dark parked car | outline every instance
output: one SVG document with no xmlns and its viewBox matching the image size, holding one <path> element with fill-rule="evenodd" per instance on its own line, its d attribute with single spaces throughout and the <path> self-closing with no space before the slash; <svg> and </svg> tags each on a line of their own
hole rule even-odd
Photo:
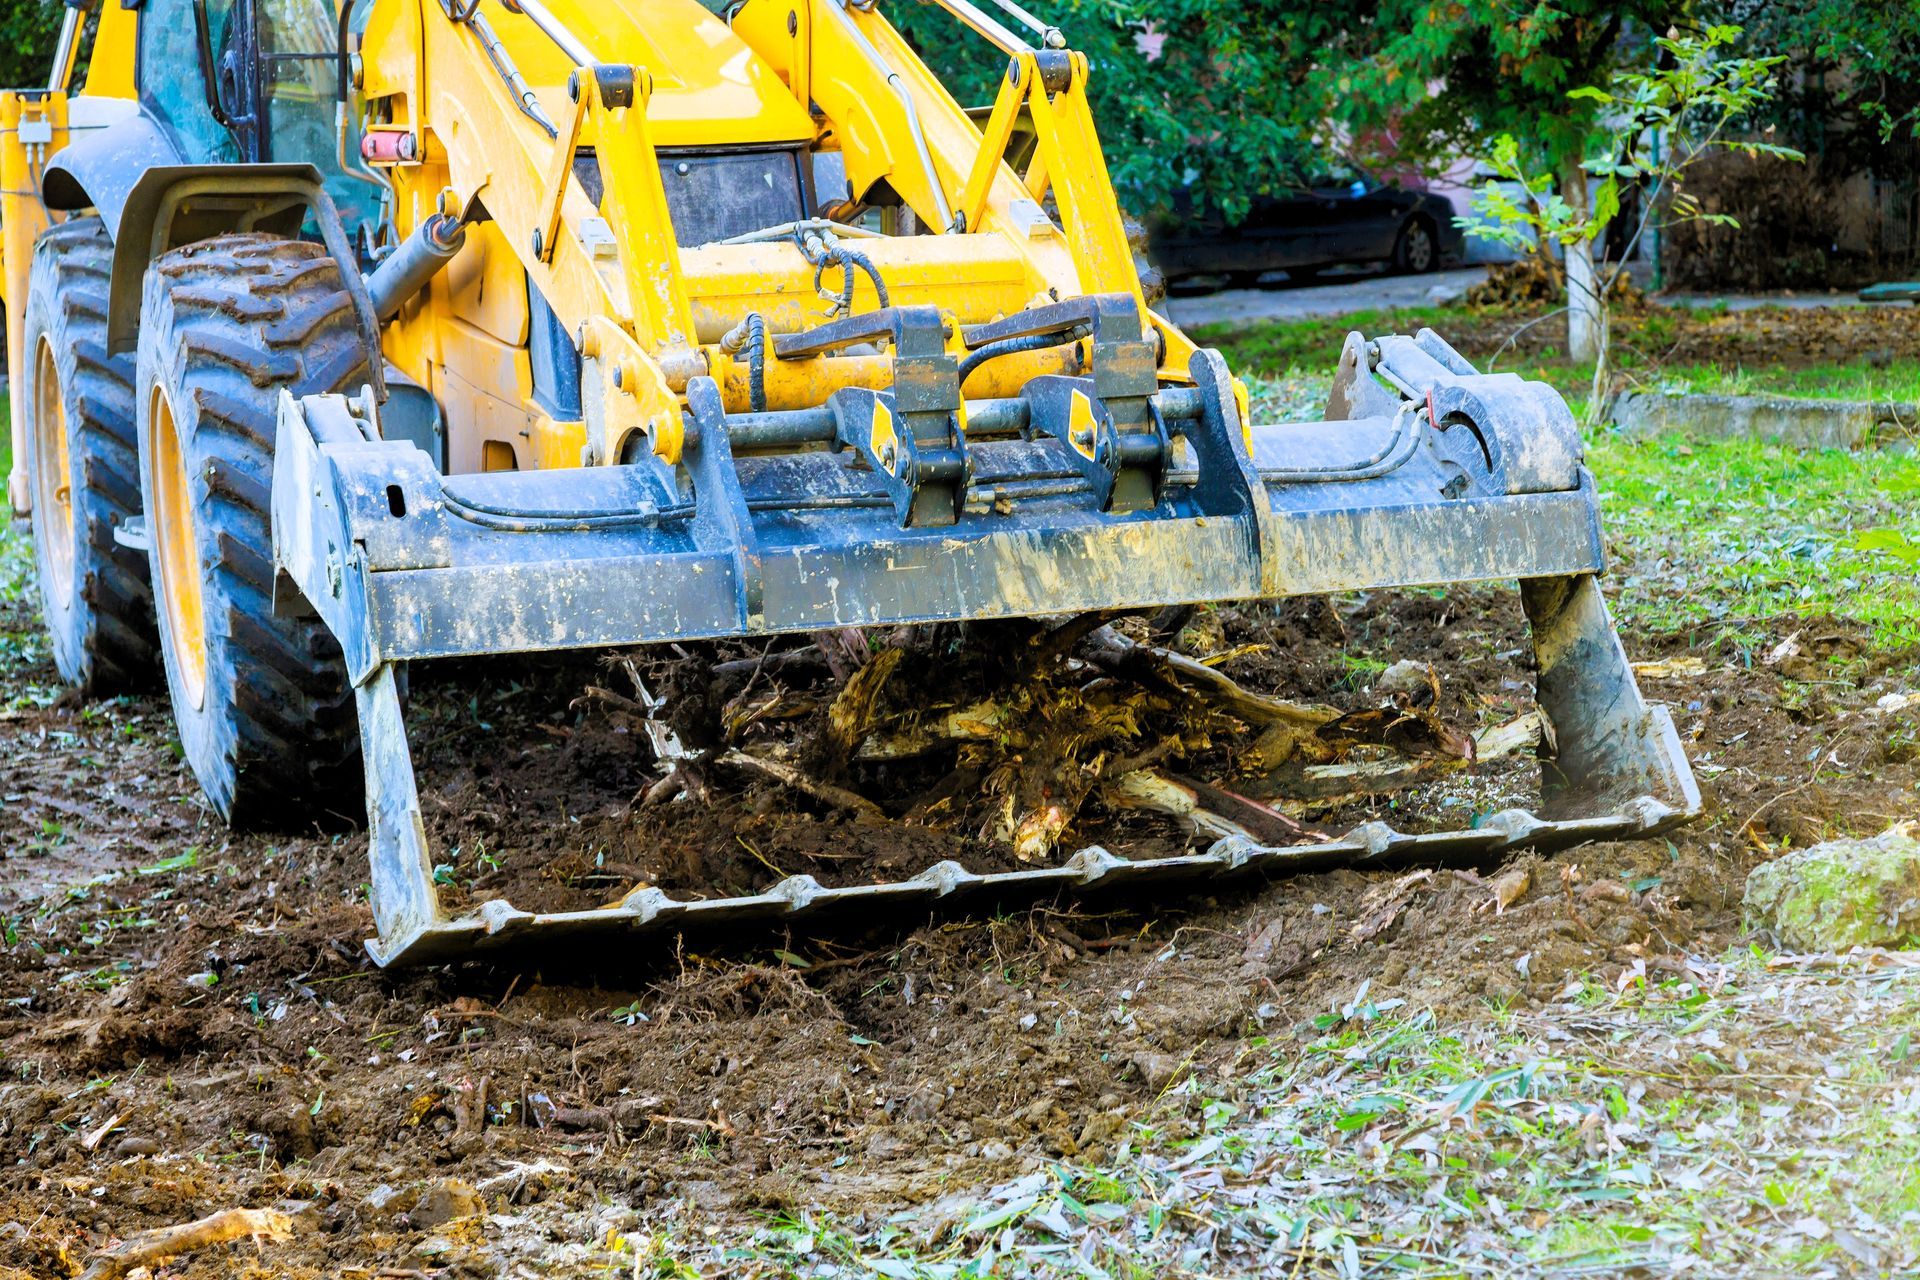
<svg viewBox="0 0 1920 1280">
<path fill-rule="evenodd" d="M 1294 279 L 1310 278 L 1324 267 L 1349 263 L 1389 263 L 1395 270 L 1412 273 L 1431 271 L 1461 258 L 1465 236 L 1454 224 L 1455 209 L 1446 197 L 1386 185 L 1356 169 L 1337 165 L 1303 178 L 1294 189 L 1256 196 L 1246 217 L 1231 224 L 1217 212 L 1177 201 L 1171 214 L 1150 229 L 1150 253 L 1169 281 L 1200 275 L 1224 275 L 1236 284 L 1251 284 L 1268 271 L 1284 270 Z"/>
</svg>

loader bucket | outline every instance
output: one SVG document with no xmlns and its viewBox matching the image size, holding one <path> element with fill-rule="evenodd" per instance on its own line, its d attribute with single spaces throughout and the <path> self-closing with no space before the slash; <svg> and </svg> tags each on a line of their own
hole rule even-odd
<svg viewBox="0 0 1920 1280">
<path fill-rule="evenodd" d="M 910 367 L 928 317 L 876 312 L 848 332 L 890 326 L 901 368 L 892 393 L 840 391 L 819 410 L 727 414 L 711 380 L 691 381 L 683 459 L 565 471 L 443 476 L 414 445 L 381 439 L 371 398 L 282 397 L 272 496 L 276 566 L 339 639 L 357 692 L 368 793 L 376 960 L 383 965 L 458 960 L 521 944 L 597 936 L 643 942 L 709 926 L 812 924 L 838 913 L 907 919 L 952 906 L 1171 883 L 1206 884 L 1339 862 L 1483 860 L 1504 850 L 1653 835 L 1700 812 L 1700 796 L 1667 711 L 1643 702 L 1595 581 L 1603 560 L 1596 494 L 1569 410 L 1551 389 L 1510 374 L 1482 375 L 1436 336 L 1348 338 L 1325 422 L 1244 426 L 1221 356 L 1198 352 L 1187 385 L 1166 386 L 1096 341 L 1090 377 L 1036 377 L 1019 397 L 960 403 L 956 378 L 923 378 Z M 1231 838 L 1195 855 L 1131 862 L 1090 847 L 1058 866 L 984 875 L 947 862 L 904 881 L 835 889 L 799 875 L 754 896 L 679 901 L 648 887 L 598 909 L 536 915 L 498 899 L 451 918 L 438 900 L 395 678 L 395 665 L 420 659 L 1284 596 L 1517 579 L 1539 662 L 1537 699 L 1555 747 L 1542 764 L 1542 812 L 1504 811 L 1468 830 L 1410 835 L 1370 822 L 1335 843 L 1284 848 Z M 929 415 L 952 428 L 941 437 L 917 429 Z"/>
</svg>

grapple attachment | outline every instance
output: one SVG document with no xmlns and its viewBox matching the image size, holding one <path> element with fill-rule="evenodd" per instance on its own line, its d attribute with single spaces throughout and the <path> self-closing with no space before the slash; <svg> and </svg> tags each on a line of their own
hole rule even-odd
<svg viewBox="0 0 1920 1280">
<path fill-rule="evenodd" d="M 368 793 L 377 962 L 441 962 L 556 935 L 648 936 L 759 920 L 799 923 L 849 911 L 914 915 L 945 906 L 1384 859 L 1478 860 L 1506 849 L 1650 835 L 1698 814 L 1700 796 L 1667 712 L 1643 702 L 1595 581 L 1603 560 L 1595 490 L 1569 410 L 1551 388 L 1509 374 L 1482 375 L 1434 334 L 1347 340 L 1325 422 L 1246 427 L 1224 361 L 1208 350 L 1193 357 L 1189 385 L 1160 387 L 1130 298 L 1092 298 L 1035 310 L 964 335 L 973 350 L 1079 327 L 1093 338 L 1088 374 L 1035 378 L 1017 398 L 964 401 L 933 310 L 889 309 L 779 340 L 795 359 L 884 335 L 897 355 L 891 391 L 838 392 L 819 410 L 727 414 L 711 380 L 692 381 L 681 462 L 444 477 L 414 445 L 381 439 L 371 397 L 282 398 L 273 499 L 276 566 L 340 639 L 357 693 Z M 983 875 L 946 862 L 906 881 L 838 889 L 794 876 L 761 895 L 681 901 L 648 887 L 602 909 L 535 915 L 498 899 L 451 919 L 438 902 L 394 675 L 395 664 L 417 659 L 1285 596 L 1502 579 L 1518 580 L 1538 659 L 1538 702 L 1555 748 L 1543 765 L 1541 814 L 1508 810 L 1470 830 L 1409 835 L 1372 823 L 1331 844 L 1276 848 L 1230 838 L 1197 855 L 1131 862 L 1089 847 L 1059 866 Z"/>
</svg>

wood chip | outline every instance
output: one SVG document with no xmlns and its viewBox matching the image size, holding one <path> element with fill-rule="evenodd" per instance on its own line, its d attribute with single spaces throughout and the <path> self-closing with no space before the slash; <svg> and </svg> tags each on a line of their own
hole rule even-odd
<svg viewBox="0 0 1920 1280">
<path fill-rule="evenodd" d="M 121 1112 L 116 1114 L 104 1124 L 84 1136 L 81 1143 L 82 1148 L 89 1152 L 94 1151 L 107 1136 L 129 1118 L 131 1112 Z"/>
<path fill-rule="evenodd" d="M 1503 914 L 1505 909 L 1525 895 L 1531 887 L 1531 867 L 1523 864 L 1509 869 L 1487 883 L 1493 897 L 1476 909 L 1484 911 L 1491 908 L 1496 916 Z"/>
</svg>

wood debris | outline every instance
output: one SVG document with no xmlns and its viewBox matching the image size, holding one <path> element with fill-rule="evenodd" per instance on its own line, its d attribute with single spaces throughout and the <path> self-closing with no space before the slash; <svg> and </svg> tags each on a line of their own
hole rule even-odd
<svg viewBox="0 0 1920 1280">
<path fill-rule="evenodd" d="M 168 1261 L 196 1251 L 250 1237 L 257 1247 L 262 1241 L 279 1242 L 290 1238 L 294 1227 L 289 1215 L 272 1210 L 230 1208 L 189 1223 L 143 1231 L 95 1257 L 79 1280 L 119 1280 L 138 1269 L 156 1267 Z"/>
<path fill-rule="evenodd" d="M 1490 761 L 1539 750 L 1548 738 L 1544 718 L 1532 711 L 1473 734 L 1447 720 L 1439 677 L 1432 666 L 1403 660 L 1378 680 L 1377 704 L 1352 710 L 1282 698 L 1247 687 L 1216 667 L 1139 638 L 1149 627 L 1135 621 L 1124 634 L 1111 613 L 1089 613 L 1049 626 L 1025 622 L 977 624 L 965 648 L 949 628 L 897 628 L 855 659 L 849 636 L 836 630 L 813 637 L 823 664 L 845 673 L 831 694 L 822 691 L 820 665 L 803 666 L 772 652 L 731 663 L 725 675 L 648 674 L 666 687 L 691 689 L 692 709 L 661 705 L 630 668 L 635 698 L 595 689 L 594 701 L 647 727 L 658 749 L 668 719 L 686 748 L 657 752 L 668 776 L 646 789 L 645 803 L 703 798 L 716 768 L 750 774 L 867 821 L 899 821 L 970 829 L 1029 865 L 1051 860 L 1087 811 L 1162 813 L 1202 842 L 1237 836 L 1271 847 L 1325 843 L 1330 837 L 1309 824 L 1309 817 Z M 905 770 L 923 770 L 911 797 L 876 798 L 872 785 Z M 777 671 L 810 671 L 796 692 Z M 924 777 L 944 752 L 951 771 Z M 1203 779 L 1191 763 L 1215 762 Z M 695 710 L 712 723 L 689 724 Z"/>
</svg>

